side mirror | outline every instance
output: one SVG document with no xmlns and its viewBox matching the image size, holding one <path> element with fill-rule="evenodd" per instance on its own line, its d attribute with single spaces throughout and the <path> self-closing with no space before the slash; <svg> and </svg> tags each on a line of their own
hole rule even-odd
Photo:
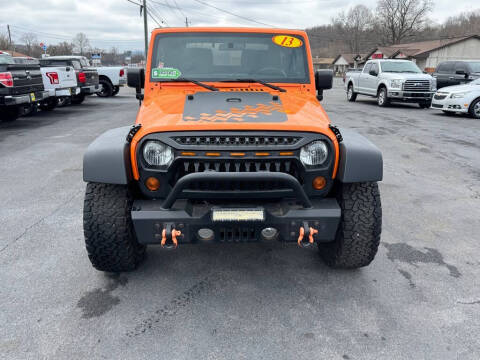
<svg viewBox="0 0 480 360">
<path fill-rule="evenodd" d="M 324 70 L 317 70 L 315 73 L 315 85 L 317 92 L 317 98 L 319 101 L 323 100 L 323 90 L 327 90 L 332 88 L 333 86 L 333 71 L 328 69 Z"/>
<path fill-rule="evenodd" d="M 378 76 L 378 73 L 374 70 L 373 69 L 369 71 L 369 75 L 374 76 Z"/>
<path fill-rule="evenodd" d="M 141 89 L 145 88 L 144 87 L 145 79 L 145 72 L 143 68 L 129 68 L 127 71 L 127 84 L 128 86 L 136 89 L 136 98 L 140 101 L 144 100 L 143 99 L 143 95 Z"/>
</svg>

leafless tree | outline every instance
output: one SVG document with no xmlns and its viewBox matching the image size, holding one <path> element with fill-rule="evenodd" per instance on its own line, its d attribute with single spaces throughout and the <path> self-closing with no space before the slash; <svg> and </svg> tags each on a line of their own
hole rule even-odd
<svg viewBox="0 0 480 360">
<path fill-rule="evenodd" d="M 0 50 L 8 50 L 9 48 L 9 39 L 7 34 L 0 33 Z"/>
<path fill-rule="evenodd" d="M 365 5 L 358 5 L 352 8 L 346 13 L 343 11 L 337 16 L 339 17 L 333 19 L 333 23 L 337 28 L 340 34 L 349 47 L 351 53 L 359 53 L 361 49 L 361 41 L 364 36 L 367 29 L 371 26 L 373 18 L 370 10 Z"/>
<path fill-rule="evenodd" d="M 33 33 L 25 33 L 20 37 L 20 41 L 24 46 L 24 50 L 26 54 L 26 55 L 33 56 L 39 56 L 39 50 L 40 48 L 37 36 Z"/>
<path fill-rule="evenodd" d="M 90 47 L 90 43 L 88 37 L 83 33 L 78 33 L 73 40 L 74 48 L 75 46 L 75 51 L 81 55 L 85 55 L 84 54 Z"/>
<path fill-rule="evenodd" d="M 408 37 L 423 29 L 427 22 L 427 17 L 433 8 L 433 4 L 431 0 L 378 0 L 376 12 L 376 23 L 379 31 L 379 35 L 384 37 L 385 42 L 391 44 L 396 44 L 400 43 Z"/>
<path fill-rule="evenodd" d="M 64 55 L 72 55 L 74 47 L 73 43 L 70 43 L 65 41 L 54 45 L 49 45 L 47 49 L 47 53 L 53 56 Z"/>
</svg>

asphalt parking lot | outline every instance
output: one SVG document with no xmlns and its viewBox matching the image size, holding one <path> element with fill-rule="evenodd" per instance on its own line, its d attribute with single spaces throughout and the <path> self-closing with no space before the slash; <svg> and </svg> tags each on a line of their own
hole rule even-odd
<svg viewBox="0 0 480 360">
<path fill-rule="evenodd" d="M 303 250 L 294 245 L 270 244 L 239 244 L 184 246 L 173 252 L 150 246 L 145 263 L 135 272 L 113 276 L 95 271 L 90 265 L 84 246 L 82 227 L 82 204 L 85 185 L 82 181 L 82 156 L 88 144 L 104 130 L 133 123 L 138 107 L 133 91 L 124 87 L 116 98 L 89 97 L 82 105 L 62 108 L 0 125 L 0 355 L 6 359 L 404 359 L 478 359 L 480 355 L 480 121 L 463 116 L 449 117 L 432 110 L 422 110 L 412 105 L 396 105 L 384 109 L 377 106 L 374 99 L 359 97 L 356 103 L 347 103 L 339 80 L 334 90 L 327 92 L 323 104 L 336 125 L 357 129 L 379 146 L 384 154 L 384 180 L 380 186 L 383 208 L 383 233 L 379 253 L 370 267 L 355 271 L 332 270 L 322 263 L 315 249 Z"/>
</svg>

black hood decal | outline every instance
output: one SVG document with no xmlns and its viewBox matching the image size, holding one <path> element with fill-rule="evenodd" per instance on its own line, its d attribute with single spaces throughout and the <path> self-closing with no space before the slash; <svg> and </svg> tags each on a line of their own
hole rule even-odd
<svg viewBox="0 0 480 360">
<path fill-rule="evenodd" d="M 262 92 L 200 92 L 187 96 L 184 107 L 183 117 L 183 121 L 194 122 L 251 122 L 268 122 L 275 123 L 287 121 L 287 117 L 280 99 L 277 96 Z"/>
</svg>

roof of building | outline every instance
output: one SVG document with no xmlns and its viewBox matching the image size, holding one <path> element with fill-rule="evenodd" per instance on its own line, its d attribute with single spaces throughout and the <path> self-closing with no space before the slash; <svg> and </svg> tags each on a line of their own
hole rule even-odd
<svg viewBox="0 0 480 360">
<path fill-rule="evenodd" d="M 367 54 L 344 53 L 342 53 L 338 55 L 333 59 L 332 63 L 336 63 L 335 62 L 342 57 L 350 64 L 354 64 L 354 62 L 357 57 L 361 59 L 362 58 Z"/>
<path fill-rule="evenodd" d="M 313 64 L 327 64 L 329 65 L 333 63 L 334 62 L 334 58 L 312 57 Z"/>
</svg>

